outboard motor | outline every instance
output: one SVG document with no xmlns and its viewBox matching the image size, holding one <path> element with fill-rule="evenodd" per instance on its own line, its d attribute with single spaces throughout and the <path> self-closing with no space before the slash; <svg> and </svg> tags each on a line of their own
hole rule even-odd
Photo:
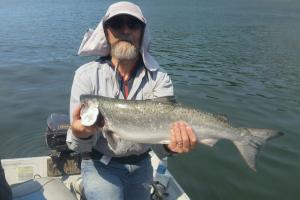
<svg viewBox="0 0 300 200">
<path fill-rule="evenodd" d="M 65 175 L 80 174 L 80 161 L 81 163 L 80 155 L 68 149 L 66 142 L 67 131 L 70 126 L 69 119 L 69 115 L 63 114 L 51 113 L 47 120 L 47 129 L 45 134 L 45 138 L 47 146 L 51 149 L 50 157 L 52 158 L 47 161 L 48 176 L 60 176 Z"/>
<path fill-rule="evenodd" d="M 69 116 L 65 114 L 63 114 L 51 113 L 47 120 L 47 130 L 45 134 L 46 143 L 49 148 L 57 152 L 70 152 L 70 151 L 67 146 L 66 141 L 66 137 L 68 129 L 70 125 L 69 120 Z"/>
</svg>

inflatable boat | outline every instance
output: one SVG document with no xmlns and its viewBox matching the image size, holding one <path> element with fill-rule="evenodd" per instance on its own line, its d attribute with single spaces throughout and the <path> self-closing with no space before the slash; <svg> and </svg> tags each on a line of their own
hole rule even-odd
<svg viewBox="0 0 300 200">
<path fill-rule="evenodd" d="M 67 149 L 65 142 L 66 131 L 69 126 L 68 123 L 68 116 L 60 114 L 51 114 L 47 121 L 47 130 L 45 136 L 47 145 L 53 151 L 47 156 L 21 158 L 5 159 L 1 161 L 4 169 L 6 178 L 12 190 L 14 200 L 85 200 L 83 189 L 82 179 L 80 173 L 80 155 Z M 151 198 L 154 200 L 189 200 L 188 196 L 177 182 L 170 172 L 167 169 L 164 174 L 157 175 L 155 170 L 153 170 L 154 182 L 148 187 L 151 187 Z M 160 160 L 153 151 L 150 151 L 151 160 L 154 169 L 157 169 L 160 162 Z"/>
</svg>

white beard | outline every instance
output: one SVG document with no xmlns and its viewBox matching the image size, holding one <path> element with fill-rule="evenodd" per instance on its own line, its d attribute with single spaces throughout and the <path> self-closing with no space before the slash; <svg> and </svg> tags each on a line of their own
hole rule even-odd
<svg viewBox="0 0 300 200">
<path fill-rule="evenodd" d="M 139 54 L 139 50 L 134 45 L 129 42 L 125 41 L 119 41 L 111 46 L 111 55 L 112 57 L 116 57 L 119 60 L 130 60 L 135 59 L 137 58 Z"/>
</svg>

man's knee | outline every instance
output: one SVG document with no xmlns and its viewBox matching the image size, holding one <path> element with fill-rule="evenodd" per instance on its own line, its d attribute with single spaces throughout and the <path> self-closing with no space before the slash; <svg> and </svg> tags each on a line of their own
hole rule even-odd
<svg viewBox="0 0 300 200">
<path fill-rule="evenodd" d="M 119 200 L 124 200 L 123 189 L 120 187 L 109 185 L 98 185 L 86 184 L 88 185 L 84 185 L 84 193 L 87 199 L 90 200 L 102 199 Z"/>
<path fill-rule="evenodd" d="M 93 170 L 85 171 L 85 169 L 84 168 L 83 179 L 83 183 L 84 193 L 88 200 L 98 199 L 102 199 L 119 200 L 124 199 L 123 190 L 123 186 L 121 180 L 117 177 L 107 172 L 104 175 L 97 172 L 99 170 Z"/>
</svg>

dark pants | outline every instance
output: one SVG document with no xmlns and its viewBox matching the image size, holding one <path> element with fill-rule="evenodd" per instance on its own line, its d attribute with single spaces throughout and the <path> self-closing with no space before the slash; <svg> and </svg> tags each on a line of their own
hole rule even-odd
<svg viewBox="0 0 300 200">
<path fill-rule="evenodd" d="M 12 198 L 12 193 L 10 188 L 5 178 L 4 170 L 3 169 L 1 163 L 1 159 L 0 162 L 0 200 L 11 200 Z"/>
</svg>

